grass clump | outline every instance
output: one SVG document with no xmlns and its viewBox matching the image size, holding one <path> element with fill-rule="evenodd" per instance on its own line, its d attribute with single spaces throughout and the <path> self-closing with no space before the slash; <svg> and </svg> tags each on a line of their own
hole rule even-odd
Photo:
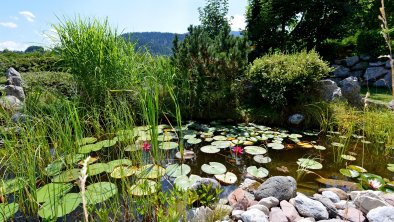
<svg viewBox="0 0 394 222">
<path fill-rule="evenodd" d="M 255 60 L 252 65 L 248 74 L 248 77 L 252 82 L 261 94 L 261 96 L 273 106 L 279 108 L 289 105 L 304 103 L 311 100 L 311 94 L 314 90 L 320 79 L 328 75 L 331 70 L 328 64 L 321 59 L 317 52 L 313 51 L 308 52 L 304 51 L 303 52 L 292 54 L 284 54 L 280 53 L 267 55 Z"/>
</svg>

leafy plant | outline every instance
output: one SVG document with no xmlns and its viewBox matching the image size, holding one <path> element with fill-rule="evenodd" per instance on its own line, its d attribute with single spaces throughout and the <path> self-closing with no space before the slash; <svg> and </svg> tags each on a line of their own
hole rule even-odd
<svg viewBox="0 0 394 222">
<path fill-rule="evenodd" d="M 201 187 L 193 192 L 195 193 L 191 195 L 194 196 L 198 197 L 197 202 L 203 206 L 204 206 L 208 207 L 213 205 L 215 202 L 219 201 L 219 197 L 221 192 L 223 191 L 221 188 L 217 187 L 215 188 L 213 192 L 212 193 L 212 188 L 213 184 L 211 183 L 207 184 L 209 185 L 201 184 Z"/>
</svg>

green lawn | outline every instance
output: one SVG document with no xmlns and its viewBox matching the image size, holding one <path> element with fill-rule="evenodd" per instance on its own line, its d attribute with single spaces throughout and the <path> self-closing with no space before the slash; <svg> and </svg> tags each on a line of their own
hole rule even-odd
<svg viewBox="0 0 394 222">
<path fill-rule="evenodd" d="M 368 87 L 362 87 L 361 92 L 362 96 L 365 96 L 369 89 L 370 95 L 370 99 L 379 101 L 384 102 L 389 102 L 393 99 L 391 90 L 386 88 L 380 88 L 372 87 L 366 88 Z"/>
</svg>

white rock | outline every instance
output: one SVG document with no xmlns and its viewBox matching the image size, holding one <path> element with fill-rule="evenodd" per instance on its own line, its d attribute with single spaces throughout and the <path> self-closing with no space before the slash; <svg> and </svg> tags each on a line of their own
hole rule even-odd
<svg viewBox="0 0 394 222">
<path fill-rule="evenodd" d="M 369 211 L 369 212 L 367 215 L 368 220 L 371 222 L 393 222 L 394 220 L 394 207 L 389 206 L 385 206 L 383 207 L 378 207 Z"/>
<path fill-rule="evenodd" d="M 265 214 L 261 211 L 257 209 L 250 209 L 252 210 L 245 211 L 245 212 L 241 214 L 241 218 L 243 222 L 268 222 L 267 215 Z"/>
</svg>

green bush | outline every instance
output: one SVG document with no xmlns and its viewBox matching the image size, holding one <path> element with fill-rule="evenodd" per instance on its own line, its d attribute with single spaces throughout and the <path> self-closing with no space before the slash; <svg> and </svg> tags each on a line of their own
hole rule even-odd
<svg viewBox="0 0 394 222">
<path fill-rule="evenodd" d="M 287 105 L 291 105 L 303 103 L 310 101 L 312 92 L 313 92 L 320 79 L 327 75 L 331 70 L 329 66 L 325 61 L 321 60 L 320 56 L 314 51 L 308 52 L 304 51 L 296 54 L 284 54 L 280 53 L 267 55 L 255 60 L 252 65 L 248 74 L 248 76 L 254 85 L 261 94 L 263 98 L 276 108 L 281 108 Z"/>
<path fill-rule="evenodd" d="M 357 37 L 357 44 L 356 48 L 358 53 L 361 54 L 366 54 L 376 58 L 381 55 L 386 55 L 388 54 L 388 50 L 387 45 L 381 33 L 381 30 L 367 30 L 359 33 Z M 394 30 L 390 30 L 390 35 L 394 35 Z M 394 47 L 394 42 L 392 42 L 392 47 Z"/>
<path fill-rule="evenodd" d="M 64 68 L 59 56 L 55 52 L 47 51 L 44 53 L 38 52 L 26 53 L 6 51 L 0 53 L 0 72 L 3 73 L 10 67 L 16 68 L 15 69 L 20 72 L 28 72 L 51 71 L 56 72 L 60 71 L 64 71 Z"/>
</svg>

